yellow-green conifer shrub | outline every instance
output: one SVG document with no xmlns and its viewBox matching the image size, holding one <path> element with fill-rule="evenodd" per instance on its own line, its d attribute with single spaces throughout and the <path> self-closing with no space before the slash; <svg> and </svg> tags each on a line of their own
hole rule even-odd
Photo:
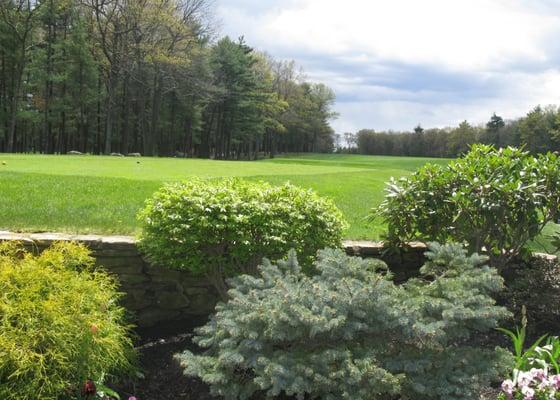
<svg viewBox="0 0 560 400">
<path fill-rule="evenodd" d="M 117 281 L 105 272 L 94 268 L 93 260 L 87 248 L 81 245 L 72 243 L 58 243 L 38 256 L 34 256 L 13 243 L 0 243 L 0 399 L 11 400 L 50 400 L 79 398 L 81 388 L 87 380 L 98 382 L 111 375 L 128 373 L 134 370 L 135 355 L 129 327 L 126 323 L 125 310 L 117 304 L 121 295 L 117 290 Z"/>
</svg>

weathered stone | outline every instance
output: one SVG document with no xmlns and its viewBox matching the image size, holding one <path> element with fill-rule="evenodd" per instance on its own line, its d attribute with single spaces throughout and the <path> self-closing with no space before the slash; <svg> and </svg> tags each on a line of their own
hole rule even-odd
<svg viewBox="0 0 560 400">
<path fill-rule="evenodd" d="M 211 284 L 210 283 L 206 278 L 202 277 L 197 277 L 185 272 L 182 276 L 180 281 L 182 286 L 186 288 L 187 287 L 201 287 L 205 288 L 209 286 Z"/>
<path fill-rule="evenodd" d="M 157 306 L 163 309 L 168 309 L 175 310 L 184 308 L 188 306 L 190 302 L 188 298 L 182 294 L 178 292 L 164 292 L 156 294 L 156 302 Z"/>
<path fill-rule="evenodd" d="M 136 285 L 142 283 L 146 283 L 150 281 L 149 277 L 145 275 L 141 274 L 115 274 L 118 278 L 121 283 L 122 286 L 127 286 Z"/>
<path fill-rule="evenodd" d="M 190 296 L 197 295 L 206 295 L 209 293 L 209 289 L 208 288 L 200 287 L 185 287 L 184 289 L 184 293 Z"/>
<path fill-rule="evenodd" d="M 129 273 L 137 274 L 138 273 L 142 273 L 144 269 L 144 265 L 143 261 L 139 258 L 131 257 L 97 257 L 96 264 L 102 266 L 111 271 L 124 274 Z"/>
<path fill-rule="evenodd" d="M 192 315 L 206 315 L 212 313 L 218 301 L 218 296 L 210 294 L 201 294 L 190 297 L 190 304 L 188 312 Z"/>
<path fill-rule="evenodd" d="M 128 309 L 133 311 L 137 311 L 155 305 L 155 301 L 152 297 L 147 294 L 146 290 L 136 288 L 138 289 L 133 289 L 127 290 L 126 294 L 121 303 Z"/>
<path fill-rule="evenodd" d="M 100 249 L 92 249 L 92 254 L 96 257 L 138 257 L 139 255 L 138 251 L 134 249 L 130 248 L 122 249 L 113 249 L 104 247 Z"/>
<path fill-rule="evenodd" d="M 212 313 L 219 297 L 204 276 L 196 276 L 186 271 L 178 271 L 158 266 L 151 266 L 142 257 L 136 246 L 134 237 L 121 236 L 107 237 L 96 235 L 72 235 L 45 233 L 23 234 L 0 231 L 0 241 L 11 240 L 22 242 L 25 248 L 33 252 L 40 252 L 56 241 L 77 241 L 83 243 L 92 250 L 92 254 L 96 259 L 98 265 L 103 265 L 108 272 L 116 276 L 120 283 L 120 290 L 126 294 L 121 303 L 131 311 L 136 311 L 138 325 L 145 327 L 152 326 L 159 322 L 172 321 L 180 317 L 205 316 Z M 406 250 L 400 254 L 385 254 L 383 242 L 347 241 L 342 245 L 348 254 L 366 257 L 380 257 L 387 263 L 394 274 L 396 281 L 403 281 L 417 275 L 419 267 L 423 264 L 426 245 L 418 242 L 410 243 Z M 536 253 L 534 257 L 540 257 L 552 261 L 558 261 L 556 256 Z"/>
<path fill-rule="evenodd" d="M 147 290 L 143 288 L 135 288 L 137 289 L 132 289 L 127 292 L 127 295 L 133 297 L 137 299 L 144 298 L 146 298 L 147 294 Z"/>
<path fill-rule="evenodd" d="M 28 247 L 33 245 L 33 241 L 28 237 L 22 234 L 17 234 L 9 232 L 4 231 L 0 231 L 0 241 L 16 241 L 21 242 L 24 246 Z"/>
<path fill-rule="evenodd" d="M 53 243 L 59 241 L 67 241 L 72 239 L 67 235 L 56 233 L 37 233 L 35 234 L 30 234 L 29 237 L 34 243 L 35 245 L 44 247 L 48 247 Z"/>
<path fill-rule="evenodd" d="M 146 276 L 146 275 L 143 270 L 143 267 L 139 265 L 133 265 L 135 264 L 131 265 L 127 265 L 110 267 L 108 267 L 104 265 L 102 266 L 108 271 L 115 274 L 120 275 L 126 274 L 127 275 L 142 275 Z"/>
<path fill-rule="evenodd" d="M 181 282 L 183 277 L 183 273 L 178 271 L 173 270 L 164 268 L 159 268 L 149 267 L 146 268 L 146 272 L 150 277 L 153 282 L 157 282 L 161 283 L 172 282 L 176 283 Z"/>
<path fill-rule="evenodd" d="M 151 290 L 155 293 L 166 293 L 171 292 L 181 294 L 183 294 L 183 288 L 179 283 L 175 282 L 169 282 L 159 283 L 151 282 L 150 289 Z"/>
<path fill-rule="evenodd" d="M 158 308 L 154 307 L 150 307 L 141 311 L 137 313 L 137 323 L 139 327 L 149 327 L 154 326 L 157 322 L 171 321 L 176 319 L 180 314 L 180 312 L 175 310 L 165 310 Z"/>
<path fill-rule="evenodd" d="M 125 236 L 105 236 L 101 238 L 101 242 L 105 248 L 114 249 L 124 249 L 133 250 L 138 252 L 135 239 L 133 237 Z"/>
<path fill-rule="evenodd" d="M 556 262 L 558 261 L 558 257 L 559 256 L 550 254 L 542 253 L 535 253 L 532 255 L 536 258 L 539 258 L 549 262 Z"/>
</svg>

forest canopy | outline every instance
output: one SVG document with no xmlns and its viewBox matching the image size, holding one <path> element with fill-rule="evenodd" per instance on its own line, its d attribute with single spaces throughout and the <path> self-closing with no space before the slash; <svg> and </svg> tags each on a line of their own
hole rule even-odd
<svg viewBox="0 0 560 400">
<path fill-rule="evenodd" d="M 0 0 L 0 152 L 17 152 L 66 153 L 73 151 L 96 154 L 139 153 L 144 155 L 209 157 L 221 159 L 251 159 L 280 152 L 312 152 L 333 151 L 334 132 L 329 123 L 337 115 L 331 110 L 335 100 L 335 93 L 324 84 L 308 82 L 293 61 L 277 61 L 266 54 L 255 50 L 242 38 L 217 37 L 211 0 Z"/>
</svg>

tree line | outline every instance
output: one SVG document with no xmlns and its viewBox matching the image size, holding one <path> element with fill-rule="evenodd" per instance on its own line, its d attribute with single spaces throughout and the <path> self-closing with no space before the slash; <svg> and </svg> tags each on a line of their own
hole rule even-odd
<svg viewBox="0 0 560 400">
<path fill-rule="evenodd" d="M 555 106 L 542 107 L 538 105 L 524 117 L 507 121 L 494 113 L 485 125 L 474 126 L 465 121 L 454 127 L 424 129 L 419 125 L 411 131 L 400 132 L 390 131 L 383 131 L 377 132 L 371 129 L 364 129 L 354 133 L 347 133 L 337 139 L 346 143 L 341 145 L 339 151 L 373 155 L 415 156 L 424 157 L 456 157 L 468 151 L 469 147 L 476 143 L 491 144 L 499 148 L 510 146 L 523 147 L 533 153 L 541 153 L 560 150 L 560 108 Z"/>
<path fill-rule="evenodd" d="M 307 82 L 302 72 L 293 61 L 279 61 L 250 47 L 243 39 L 217 38 L 210 0 L 0 0 L 0 152 L 66 153 L 72 151 L 97 154 L 130 153 L 165 156 L 177 155 L 224 159 L 250 159 L 279 152 L 312 152 L 331 151 L 334 147 L 334 132 L 329 123 L 336 115 L 332 110 L 335 93 L 323 84 Z"/>
</svg>

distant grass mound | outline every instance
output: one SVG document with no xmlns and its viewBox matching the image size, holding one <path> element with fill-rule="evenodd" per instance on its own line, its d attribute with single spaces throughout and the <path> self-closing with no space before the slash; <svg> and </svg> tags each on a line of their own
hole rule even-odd
<svg viewBox="0 0 560 400">
<path fill-rule="evenodd" d="M 351 226 L 346 235 L 349 239 L 378 239 L 384 228 L 378 223 L 368 223 L 365 219 L 370 208 L 380 203 L 384 193 L 384 186 L 390 177 L 399 177 L 409 174 L 427 162 L 446 163 L 445 159 L 350 155 L 321 154 L 291 155 L 255 162 L 229 161 L 165 158 L 133 158 L 90 156 L 0 155 L 0 229 L 24 231 L 59 231 L 79 233 L 120 234 L 135 234 L 138 228 L 135 216 L 147 198 L 165 182 L 184 180 L 194 176 L 211 178 L 233 176 L 279 184 L 289 181 L 296 185 L 316 190 L 319 194 L 331 197 L 342 211 Z"/>
</svg>

